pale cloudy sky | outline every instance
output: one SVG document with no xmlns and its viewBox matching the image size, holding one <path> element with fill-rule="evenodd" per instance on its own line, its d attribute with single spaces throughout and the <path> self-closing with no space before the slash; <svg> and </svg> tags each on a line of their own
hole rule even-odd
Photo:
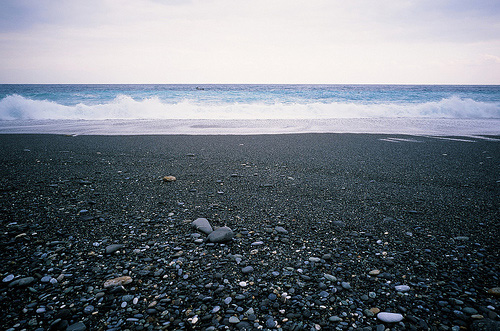
<svg viewBox="0 0 500 331">
<path fill-rule="evenodd" d="M 0 0 L 0 83 L 391 83 L 424 84 L 500 84 L 500 1 L 494 0 L 257 0 Z"/>
</svg>

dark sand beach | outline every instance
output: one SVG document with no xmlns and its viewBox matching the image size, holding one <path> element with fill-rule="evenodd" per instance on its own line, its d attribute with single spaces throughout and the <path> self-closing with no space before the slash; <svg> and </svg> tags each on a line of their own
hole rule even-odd
<svg viewBox="0 0 500 331">
<path fill-rule="evenodd" d="M 498 330 L 500 325 L 499 208 L 500 178 L 500 140 L 472 137 L 437 138 L 395 135 L 349 134 L 307 134 L 228 136 L 74 136 L 28 135 L 0 135 L 0 259 L 0 313 L 2 330 L 185 330 L 260 329 L 311 330 L 359 329 L 372 330 Z M 205 217 L 213 228 L 228 226 L 235 236 L 223 244 L 208 242 L 206 234 L 193 228 L 189 222 Z M 104 282 L 121 276 L 117 286 Z M 165 182 L 163 176 L 175 176 L 177 181 Z"/>
</svg>

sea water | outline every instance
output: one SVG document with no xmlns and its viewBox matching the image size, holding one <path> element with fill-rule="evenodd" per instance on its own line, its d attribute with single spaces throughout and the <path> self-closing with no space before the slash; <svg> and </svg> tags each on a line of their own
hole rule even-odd
<svg viewBox="0 0 500 331">
<path fill-rule="evenodd" d="M 177 85 L 173 84 L 159 85 L 146 84 L 114 85 L 0 85 L 0 133 L 126 134 L 241 134 L 329 132 L 380 133 L 392 133 L 428 135 L 500 135 L 500 86 L 388 85 L 228 85 Z"/>
</svg>

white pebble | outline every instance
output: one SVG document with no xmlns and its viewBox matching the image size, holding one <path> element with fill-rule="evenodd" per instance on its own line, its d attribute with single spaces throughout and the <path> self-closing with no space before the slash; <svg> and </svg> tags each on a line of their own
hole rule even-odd
<svg viewBox="0 0 500 331">
<path fill-rule="evenodd" d="M 404 318 L 403 317 L 402 315 L 398 313 L 380 312 L 377 316 L 378 319 L 383 322 L 390 323 L 395 323 L 400 321 Z"/>
</svg>

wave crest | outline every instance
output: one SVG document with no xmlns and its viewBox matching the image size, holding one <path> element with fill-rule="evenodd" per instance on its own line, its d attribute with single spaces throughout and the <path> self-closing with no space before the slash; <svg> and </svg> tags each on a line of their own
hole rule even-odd
<svg viewBox="0 0 500 331">
<path fill-rule="evenodd" d="M 111 102 L 93 105 L 78 104 L 74 106 L 68 106 L 45 100 L 34 100 L 18 95 L 10 95 L 0 100 L 0 120 L 18 120 L 22 119 L 41 120 L 61 119 L 70 120 L 138 119 L 317 119 L 340 118 L 392 118 L 396 117 L 415 118 L 500 118 L 500 104 L 483 102 L 455 97 L 446 98 L 439 101 L 412 104 L 374 103 L 343 103 L 339 102 L 325 103 L 277 103 L 273 104 L 259 103 L 236 103 L 206 104 L 188 100 L 175 103 L 168 103 L 156 98 L 137 100 L 125 95 L 118 96 Z"/>
</svg>

